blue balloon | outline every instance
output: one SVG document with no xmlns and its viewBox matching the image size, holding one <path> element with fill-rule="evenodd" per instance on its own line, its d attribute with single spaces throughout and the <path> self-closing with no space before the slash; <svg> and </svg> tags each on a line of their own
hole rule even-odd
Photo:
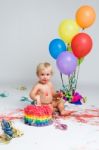
<svg viewBox="0 0 99 150">
<path fill-rule="evenodd" d="M 49 51 L 51 56 L 55 59 L 57 59 L 58 56 L 64 51 L 66 51 L 67 47 L 64 41 L 60 39 L 55 39 L 51 41 L 49 45 Z"/>
</svg>

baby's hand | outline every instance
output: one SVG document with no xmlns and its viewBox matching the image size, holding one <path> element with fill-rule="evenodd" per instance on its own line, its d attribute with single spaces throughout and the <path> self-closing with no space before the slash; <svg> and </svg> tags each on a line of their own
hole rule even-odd
<svg viewBox="0 0 99 150">
<path fill-rule="evenodd" d="M 41 106 L 41 102 L 40 101 L 36 101 L 36 106 Z"/>
<path fill-rule="evenodd" d="M 41 106 L 41 103 L 37 103 L 36 106 Z"/>
<path fill-rule="evenodd" d="M 62 98 L 63 98 L 63 93 L 58 91 L 57 91 L 53 97 L 54 99 L 59 100 Z"/>
<path fill-rule="evenodd" d="M 62 98 L 63 96 L 63 92 L 59 91 L 56 92 L 58 93 L 56 93 L 58 97 Z"/>
</svg>

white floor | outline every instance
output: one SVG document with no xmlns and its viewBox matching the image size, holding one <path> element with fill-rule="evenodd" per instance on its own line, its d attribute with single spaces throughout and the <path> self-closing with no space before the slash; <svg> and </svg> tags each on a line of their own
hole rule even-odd
<svg viewBox="0 0 99 150">
<path fill-rule="evenodd" d="M 99 116 L 98 114 L 98 118 L 91 118 L 87 123 L 83 121 L 79 122 L 75 119 L 72 117 L 65 119 L 59 119 L 58 121 L 67 125 L 67 130 L 63 130 L 57 129 L 55 127 L 55 123 L 49 126 L 43 127 L 36 127 L 25 125 L 22 119 L 13 120 L 14 126 L 14 127 L 19 129 L 23 131 L 24 135 L 18 138 L 16 138 L 12 139 L 10 143 L 6 144 L 0 143 L 0 150 L 19 150 L 24 149 L 24 150 L 28 149 L 37 150 L 51 150 L 55 149 L 56 150 L 99 150 Z M 20 114 L 17 114 L 17 110 L 22 107 L 22 109 L 30 103 L 26 102 L 23 102 L 19 100 L 24 96 L 28 97 L 28 94 L 30 89 L 28 86 L 27 90 L 22 91 L 16 87 L 11 87 L 3 86 L 5 87 L 0 87 L 0 93 L 4 92 L 8 94 L 8 96 L 4 98 L 0 97 L 0 116 L 5 115 L 3 114 L 9 115 L 12 111 L 15 116 L 20 116 Z M 82 105 L 78 105 L 66 104 L 66 109 L 79 111 L 78 112 L 78 113 L 82 113 L 86 110 L 91 112 L 92 114 L 95 113 L 90 111 L 91 109 L 93 110 L 98 109 L 99 111 L 99 98 L 98 87 L 96 86 L 89 85 L 84 87 L 84 85 L 78 88 L 83 93 L 83 95 L 87 97 L 87 101 L 86 103 Z M 2 133 L 1 127 L 0 129 L 0 133 Z"/>
</svg>

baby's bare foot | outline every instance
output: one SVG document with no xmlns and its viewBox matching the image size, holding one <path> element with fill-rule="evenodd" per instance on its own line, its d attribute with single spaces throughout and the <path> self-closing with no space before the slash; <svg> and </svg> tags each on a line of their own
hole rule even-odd
<svg viewBox="0 0 99 150">
<path fill-rule="evenodd" d="M 64 117 L 64 115 L 68 116 L 75 112 L 76 111 L 69 111 L 63 110 L 62 112 L 61 110 L 61 115 L 63 115 Z"/>
</svg>

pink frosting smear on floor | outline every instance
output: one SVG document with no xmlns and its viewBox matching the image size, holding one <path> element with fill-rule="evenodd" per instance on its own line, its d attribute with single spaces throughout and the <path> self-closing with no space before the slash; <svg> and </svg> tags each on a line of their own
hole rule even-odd
<svg viewBox="0 0 99 150">
<path fill-rule="evenodd" d="M 99 109 L 97 108 L 93 108 L 95 109 L 82 109 L 74 111 L 74 113 L 70 114 L 72 115 L 61 117 L 60 115 L 59 118 L 63 118 L 65 120 L 72 120 L 77 122 L 89 124 L 93 125 L 97 125 L 98 127 L 99 123 Z M 24 115 L 23 109 L 17 109 L 13 110 L 13 111 L 1 114 L 0 115 L 0 122 L 2 119 L 11 120 L 18 120 L 23 119 Z M 71 111 L 73 111 L 72 109 Z"/>
</svg>

